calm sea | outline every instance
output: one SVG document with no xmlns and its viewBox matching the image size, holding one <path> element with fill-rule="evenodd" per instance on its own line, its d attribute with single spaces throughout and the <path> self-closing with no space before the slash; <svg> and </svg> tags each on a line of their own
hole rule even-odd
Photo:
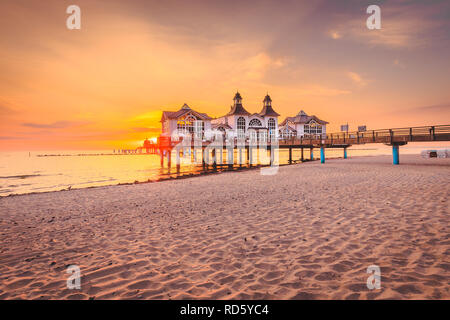
<svg viewBox="0 0 450 320">
<path fill-rule="evenodd" d="M 177 173 L 175 166 L 175 157 L 172 155 L 172 168 L 168 169 L 166 162 L 164 168 L 160 168 L 160 159 L 158 155 L 136 154 L 118 155 L 108 151 L 96 151 L 92 151 L 26 152 L 0 152 L 0 196 L 5 196 L 13 194 L 19 194 L 60 190 L 69 188 L 83 188 L 97 186 L 112 185 L 122 183 L 144 182 L 150 180 L 155 180 L 168 177 L 193 173 L 199 173 L 203 171 L 202 166 L 192 164 L 189 159 L 182 159 L 180 171 Z M 361 156 L 391 154 L 391 147 L 376 144 L 355 146 L 348 148 L 348 157 Z M 412 143 L 400 148 L 402 154 L 419 154 L 422 150 L 431 149 L 450 148 L 448 144 L 439 143 Z M 326 158 L 335 158 L 344 156 L 342 149 L 326 149 Z M 279 158 L 280 164 L 288 163 L 288 150 L 281 150 Z M 300 150 L 293 150 L 293 159 L 300 159 Z M 319 151 L 317 148 L 314 152 L 314 158 L 320 158 Z M 309 159 L 309 150 L 305 148 L 304 157 Z M 226 154 L 223 154 L 223 161 L 226 162 Z"/>
</svg>

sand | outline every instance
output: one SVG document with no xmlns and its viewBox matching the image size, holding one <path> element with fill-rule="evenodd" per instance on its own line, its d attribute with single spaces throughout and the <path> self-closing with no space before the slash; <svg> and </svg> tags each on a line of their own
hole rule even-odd
<svg viewBox="0 0 450 320">
<path fill-rule="evenodd" d="M 0 299 L 324 299 L 450 299 L 450 232 L 449 223 L 450 159 L 422 159 L 418 156 L 401 156 L 401 166 L 393 166 L 389 156 L 329 160 L 324 164 L 314 162 L 281 167 L 276 176 L 261 176 L 258 170 L 225 173 L 156 183 L 116 186 L 0 198 Z M 81 290 L 66 288 L 66 267 L 77 264 L 81 270 Z M 366 285 L 369 265 L 378 265 L 381 270 L 381 289 L 369 290 Z"/>
</svg>

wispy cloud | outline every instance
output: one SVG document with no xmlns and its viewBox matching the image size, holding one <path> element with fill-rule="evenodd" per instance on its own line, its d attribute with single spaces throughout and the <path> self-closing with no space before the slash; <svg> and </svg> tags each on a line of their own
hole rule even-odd
<svg viewBox="0 0 450 320">
<path fill-rule="evenodd" d="M 295 88 L 291 90 L 295 92 L 300 96 L 316 96 L 327 97 L 343 95 L 350 94 L 351 92 L 352 91 L 340 89 L 327 87 L 320 85 L 309 85 L 302 88 Z"/>
<path fill-rule="evenodd" d="M 23 123 L 22 125 L 26 127 L 32 128 L 36 128 L 43 129 L 41 128 L 52 129 L 60 129 L 77 126 L 85 124 L 87 124 L 87 122 L 82 122 L 62 121 L 58 121 L 56 122 L 50 123 L 44 124 L 46 123 L 30 123 L 32 122 Z"/>
<path fill-rule="evenodd" d="M 393 65 L 403 69 L 405 69 L 405 65 L 398 59 L 396 59 L 393 61 Z"/>
<path fill-rule="evenodd" d="M 337 31 L 332 30 L 332 31 L 329 32 L 329 35 L 331 38 L 337 40 L 335 39 L 339 39 L 343 36 Z"/>
<path fill-rule="evenodd" d="M 157 133 L 161 131 L 161 128 L 159 127 L 136 127 L 132 129 L 133 132 L 144 133 Z"/>
<path fill-rule="evenodd" d="M 450 113 L 450 103 L 446 103 L 448 104 L 442 104 L 426 106 L 421 106 L 408 109 L 411 111 L 424 112 L 443 112 Z"/>
<path fill-rule="evenodd" d="M 362 78 L 362 76 L 357 73 L 353 72 L 347 72 L 347 76 L 356 84 L 360 86 L 366 86 L 368 82 L 368 81 Z"/>
<path fill-rule="evenodd" d="M 10 136 L 0 136 L 0 140 L 19 140 L 28 139 L 23 137 Z"/>
<path fill-rule="evenodd" d="M 16 113 L 16 111 L 11 108 L 6 106 L 7 105 L 1 104 L 0 105 L 0 114 L 2 115 L 6 115 Z"/>
<path fill-rule="evenodd" d="M 270 56 L 264 52 L 262 52 L 254 56 L 252 56 L 247 59 L 243 61 L 241 68 L 243 72 L 241 75 L 245 76 L 248 80 L 259 80 L 263 79 L 266 73 L 270 68 L 275 69 L 284 66 L 285 62 L 281 59 L 275 59 Z"/>
<path fill-rule="evenodd" d="M 382 46 L 392 48 L 413 48 L 424 47 L 431 43 L 440 43 L 439 39 L 448 39 L 449 35 L 447 31 L 450 26 L 449 18 L 444 18 L 442 12 L 448 11 L 448 5 L 443 1 L 434 5 L 404 1 L 400 3 L 381 6 L 381 16 L 382 26 L 380 30 L 370 30 L 366 27 L 365 22 L 361 17 L 350 17 L 341 23 L 339 27 L 334 30 L 335 34 L 346 35 L 354 40 L 368 44 L 372 46 Z"/>
</svg>

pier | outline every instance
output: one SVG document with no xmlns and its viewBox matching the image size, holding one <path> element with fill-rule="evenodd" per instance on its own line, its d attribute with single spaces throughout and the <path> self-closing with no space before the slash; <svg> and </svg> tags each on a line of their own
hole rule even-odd
<svg viewBox="0 0 450 320">
<path fill-rule="evenodd" d="M 320 149 L 320 159 L 321 163 L 325 163 L 326 155 L 326 149 L 343 149 L 343 158 L 347 160 L 347 148 L 353 145 L 357 145 L 373 143 L 381 143 L 387 145 L 392 146 L 393 164 L 397 166 L 400 162 L 400 147 L 410 142 L 450 141 L 450 125 L 437 125 L 435 126 L 427 126 L 371 130 L 362 132 L 345 132 L 333 133 L 317 136 L 307 136 L 299 138 L 281 139 L 278 140 L 275 148 L 289 150 L 289 164 L 295 162 L 292 155 L 294 149 L 298 149 L 302 152 L 299 161 L 305 161 L 304 154 L 304 149 L 309 149 L 310 153 L 310 160 L 313 160 L 313 149 Z M 273 157 L 272 146 L 270 140 L 259 146 L 253 142 L 248 140 L 234 141 L 216 145 L 214 141 L 191 141 L 192 143 L 182 146 L 182 139 L 179 141 L 173 141 L 168 137 L 161 137 L 158 146 L 158 152 L 161 156 L 161 163 L 162 167 L 164 163 L 163 157 L 167 157 L 169 168 L 171 164 L 171 151 L 175 148 L 185 150 L 181 152 L 190 152 L 195 160 L 197 157 L 197 150 L 201 149 L 202 164 L 205 166 L 209 161 L 209 152 L 204 151 L 212 150 L 213 164 L 222 164 L 222 159 L 217 162 L 216 155 L 216 149 L 228 150 L 227 154 L 227 164 L 231 166 L 234 164 L 234 150 L 238 151 L 238 164 L 242 166 L 243 162 L 242 154 L 245 150 L 247 164 L 252 167 L 252 153 L 253 149 L 262 147 L 267 149 L 270 154 L 270 163 L 273 164 Z M 179 167 L 179 152 L 177 152 L 177 167 Z"/>
</svg>

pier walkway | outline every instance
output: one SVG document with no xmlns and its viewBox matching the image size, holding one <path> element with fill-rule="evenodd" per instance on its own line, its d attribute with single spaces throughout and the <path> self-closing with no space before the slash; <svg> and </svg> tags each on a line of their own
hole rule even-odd
<svg viewBox="0 0 450 320">
<path fill-rule="evenodd" d="M 450 125 L 437 125 L 435 126 L 427 126 L 399 128 L 372 130 L 361 132 L 350 132 L 328 133 L 324 135 L 297 138 L 283 139 L 278 140 L 277 148 L 282 149 L 289 149 L 289 163 L 293 163 L 292 154 L 292 149 L 301 149 L 301 156 L 300 160 L 304 161 L 303 152 L 304 149 L 310 149 L 311 160 L 312 160 L 314 148 L 320 148 L 320 154 L 321 162 L 325 163 L 326 148 L 342 148 L 344 158 L 347 158 L 347 148 L 353 145 L 367 144 L 372 143 L 380 143 L 392 146 L 393 158 L 393 164 L 399 164 L 399 147 L 411 142 L 450 141 Z M 167 136 L 164 141 L 161 136 L 159 147 L 159 152 L 161 155 L 161 163 L 163 166 L 163 155 L 166 154 L 170 165 L 170 153 L 165 151 L 179 147 L 180 141 L 172 141 Z M 253 144 L 246 140 L 245 143 L 238 144 L 234 143 L 232 149 L 246 149 L 247 159 L 251 158 L 251 153 L 253 148 L 257 147 L 253 142 Z M 208 141 L 203 141 L 200 145 L 194 146 L 193 142 L 190 148 L 202 148 L 203 151 L 208 148 L 214 151 L 219 147 L 213 146 L 214 142 Z M 272 146 L 270 140 L 266 144 L 267 150 L 271 150 Z M 231 148 L 224 143 L 222 148 L 225 149 Z M 233 164 L 233 156 L 230 160 Z"/>
</svg>

